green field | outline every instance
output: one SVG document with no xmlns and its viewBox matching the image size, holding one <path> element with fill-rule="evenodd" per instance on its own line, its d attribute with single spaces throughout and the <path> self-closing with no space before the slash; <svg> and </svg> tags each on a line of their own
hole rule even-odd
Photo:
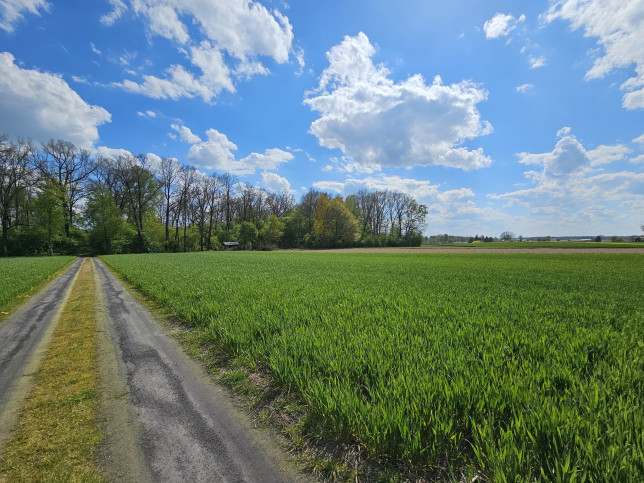
<svg viewBox="0 0 644 483">
<path fill-rule="evenodd" d="M 478 472 L 499 481 L 555 480 L 640 481 L 644 478 L 644 257 L 637 254 L 493 254 L 470 252 L 463 254 L 396 254 L 374 253 L 237 252 L 114 256 L 102 257 L 112 268 L 186 320 L 204 327 L 232 353 L 249 355 L 272 373 L 279 385 L 297 389 L 312 411 L 334 428 L 338 437 L 357 440 L 374 456 L 458 476 L 463 472 Z"/>
<path fill-rule="evenodd" d="M 492 248 L 515 249 L 547 248 L 568 249 L 613 249 L 617 250 L 627 248 L 635 248 L 644 249 L 644 243 L 616 242 L 569 242 L 565 241 L 535 242 L 531 241 L 515 242 L 502 242 L 484 242 L 462 243 L 456 243 L 440 246 L 448 246 L 472 248 Z"/>
<path fill-rule="evenodd" d="M 50 279 L 59 271 L 73 261 L 76 257 L 68 256 L 62 256 L 58 257 L 5 258 L 0 258 L 0 310 L 7 311 L 16 306 L 21 300 L 16 299 L 23 298 L 30 296 L 35 289 L 41 284 Z"/>
</svg>

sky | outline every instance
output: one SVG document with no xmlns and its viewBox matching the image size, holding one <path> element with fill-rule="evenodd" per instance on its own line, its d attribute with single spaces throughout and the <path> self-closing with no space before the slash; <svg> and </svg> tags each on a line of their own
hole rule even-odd
<svg viewBox="0 0 644 483">
<path fill-rule="evenodd" d="M 429 208 L 424 233 L 498 236 L 506 230 L 522 236 L 637 235 L 644 220 L 644 2 L 638 0 L 485 1 L 371 0 L 284 1 L 212 0 L 0 0 L 0 132 L 41 142 L 51 138 L 68 140 L 98 156 L 116 156 L 125 152 L 175 158 L 205 173 L 234 173 L 240 181 L 272 191 L 289 190 L 297 201 L 310 187 L 345 197 L 359 190 L 396 190 L 411 194 Z"/>
</svg>

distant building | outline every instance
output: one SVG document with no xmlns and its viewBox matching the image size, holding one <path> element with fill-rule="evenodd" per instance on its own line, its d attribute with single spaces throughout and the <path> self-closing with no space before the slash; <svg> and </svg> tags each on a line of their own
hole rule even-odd
<svg viewBox="0 0 644 483">
<path fill-rule="evenodd" d="M 239 246 L 239 242 L 235 241 L 230 241 L 226 242 L 223 242 L 223 244 L 226 250 L 236 250 Z"/>
</svg>

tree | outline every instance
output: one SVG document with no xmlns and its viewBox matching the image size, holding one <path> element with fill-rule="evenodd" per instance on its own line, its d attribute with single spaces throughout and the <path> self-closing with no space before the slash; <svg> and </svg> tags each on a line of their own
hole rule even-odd
<svg viewBox="0 0 644 483">
<path fill-rule="evenodd" d="M 131 228 L 128 228 L 113 198 L 109 189 L 100 183 L 96 183 L 88 190 L 87 204 L 85 212 L 86 221 L 90 227 L 90 243 L 92 247 L 96 252 L 109 254 L 122 252 L 125 246 L 131 241 L 127 230 L 133 233 Z"/>
<path fill-rule="evenodd" d="M 128 220 L 134 224 L 137 234 L 137 238 L 135 251 L 142 252 L 147 250 L 143 234 L 144 226 L 144 221 L 147 214 L 154 208 L 154 201 L 161 187 L 161 185 L 155 176 L 147 167 L 147 161 L 145 155 L 131 156 L 133 155 L 126 155 L 117 157 L 116 165 L 117 173 L 124 191 Z"/>
<path fill-rule="evenodd" d="M 160 181 L 162 185 L 163 197 L 163 204 L 162 209 L 163 217 L 163 221 L 165 229 L 165 242 L 166 250 L 168 249 L 169 241 L 170 216 L 173 205 L 175 193 L 177 187 L 176 185 L 181 167 L 177 160 L 173 158 L 166 157 L 162 159 L 159 168 Z"/>
<path fill-rule="evenodd" d="M 255 225 L 251 222 L 242 222 L 239 228 L 239 244 L 247 248 L 251 248 L 257 244 L 258 236 L 258 231 Z"/>
<path fill-rule="evenodd" d="M 269 245 L 276 245 L 279 243 L 282 236 L 284 232 L 285 224 L 275 215 L 270 215 L 266 224 L 262 229 L 260 234 L 262 239 L 265 244 Z"/>
<path fill-rule="evenodd" d="M 2 228 L 2 256 L 8 256 L 8 244 L 9 230 L 18 224 L 19 217 L 19 197 L 32 182 L 29 167 L 34 150 L 31 142 L 19 139 L 16 143 L 9 143 L 7 135 L 1 135 L 0 140 L 0 217 Z"/>
<path fill-rule="evenodd" d="M 50 177 L 45 177 L 39 184 L 38 189 L 39 189 L 35 203 L 35 210 L 39 228 L 44 235 L 47 247 L 47 252 L 51 257 L 54 253 L 53 246 L 56 241 L 58 241 L 64 232 L 66 219 L 64 207 L 60 203 L 63 189 L 60 185 L 57 180 Z"/>
<path fill-rule="evenodd" d="M 70 230 L 73 225 L 73 220 L 76 205 L 84 195 L 84 183 L 97 169 L 96 163 L 91 160 L 89 153 L 85 150 L 79 149 L 70 141 L 50 139 L 47 143 L 42 143 L 42 152 L 37 161 L 38 168 L 44 174 L 57 181 L 61 187 L 59 191 L 60 201 L 65 213 L 64 228 L 66 236 L 70 237 Z"/>
<path fill-rule="evenodd" d="M 501 234 L 500 239 L 502 241 L 509 241 L 513 239 L 515 234 L 509 231 L 505 231 Z"/>
<path fill-rule="evenodd" d="M 358 222 L 355 217 L 345 205 L 343 201 L 339 196 L 329 202 L 326 194 L 321 194 L 318 198 L 316 204 L 316 212 L 314 221 L 315 231 L 317 236 L 325 246 L 351 246 L 355 240 L 358 229 Z"/>
</svg>

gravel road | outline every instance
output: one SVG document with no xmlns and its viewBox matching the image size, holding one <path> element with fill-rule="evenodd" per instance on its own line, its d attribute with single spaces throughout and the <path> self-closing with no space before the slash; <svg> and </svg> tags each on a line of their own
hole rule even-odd
<svg viewBox="0 0 644 483">
<path fill-rule="evenodd" d="M 30 299 L 0 324 L 0 450 L 14 425 L 25 397 L 32 385 L 32 375 L 38 368 L 51 339 L 60 313 L 82 261 L 78 259 L 65 273 L 58 277 L 45 288 Z"/>
<path fill-rule="evenodd" d="M 105 332 L 110 336 L 117 360 L 122 361 L 126 387 L 134 421 L 125 430 L 140 435 L 142 453 L 149 475 L 153 481 L 241 481 L 264 482 L 303 481 L 264 433 L 252 427 L 248 419 L 236 410 L 222 390 L 209 381 L 202 369 L 182 352 L 175 341 L 165 336 L 161 328 L 141 305 L 131 297 L 100 261 L 94 260 L 105 306 L 105 318 L 108 322 Z"/>
</svg>

